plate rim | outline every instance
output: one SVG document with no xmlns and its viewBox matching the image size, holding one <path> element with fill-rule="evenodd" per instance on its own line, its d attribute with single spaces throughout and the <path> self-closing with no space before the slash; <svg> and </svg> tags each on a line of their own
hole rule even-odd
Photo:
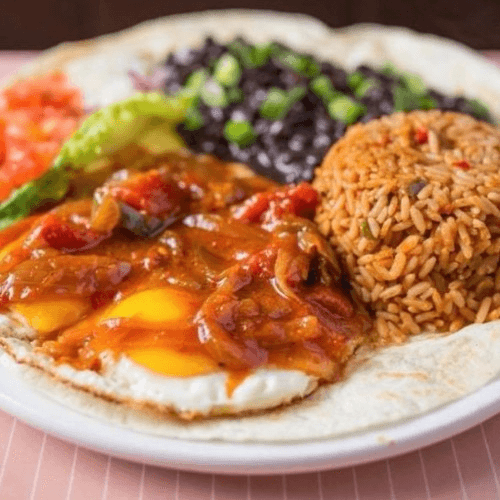
<svg viewBox="0 0 500 500">
<path fill-rule="evenodd" d="M 262 442 L 258 443 L 191 440 L 166 437 L 131 429 L 76 410 L 35 389 L 17 373 L 12 377 L 12 371 L 0 363 L 0 409 L 46 433 L 76 445 L 115 457 L 151 465 L 168 467 L 182 470 L 218 474 L 270 475 L 322 471 L 352 466 L 388 458 L 410 452 L 443 440 L 474 427 L 500 412 L 500 379 L 494 379 L 476 391 L 438 408 L 406 420 L 401 420 L 382 426 L 330 438 L 282 443 Z"/>
</svg>

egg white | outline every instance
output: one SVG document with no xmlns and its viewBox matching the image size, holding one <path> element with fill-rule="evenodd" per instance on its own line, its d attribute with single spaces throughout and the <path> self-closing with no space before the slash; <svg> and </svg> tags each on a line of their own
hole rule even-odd
<svg viewBox="0 0 500 500">
<path fill-rule="evenodd" d="M 134 406 L 147 406 L 163 412 L 172 412 L 184 418 L 192 418 L 198 416 L 227 415 L 273 408 L 307 396 L 318 386 L 318 379 L 298 370 L 263 368 L 255 370 L 236 386 L 229 396 L 226 386 L 229 374 L 223 371 L 202 375 L 183 377 L 160 374 L 136 363 L 124 354 L 117 359 L 108 352 L 101 353 L 102 369 L 99 373 L 89 370 L 78 370 L 68 364 L 58 364 L 49 356 L 35 351 L 34 342 L 37 333 L 28 326 L 21 316 L 3 315 L 0 319 L 0 343 L 17 362 L 23 363 L 39 368 L 56 379 L 87 391 L 95 395 Z"/>
</svg>

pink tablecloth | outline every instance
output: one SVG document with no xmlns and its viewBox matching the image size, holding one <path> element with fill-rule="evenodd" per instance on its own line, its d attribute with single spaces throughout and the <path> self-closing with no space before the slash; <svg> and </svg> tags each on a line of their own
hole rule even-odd
<svg viewBox="0 0 500 500">
<path fill-rule="evenodd" d="M 78 447 L 47 435 L 0 411 L 0 500 L 202 500 L 386 500 L 483 500 L 500 499 L 500 415 L 455 437 L 405 455 L 354 467 L 315 473 L 275 476 L 226 476 L 185 472 L 149 466 L 117 459 Z M 32 58 L 34 53 L 0 52 L 0 78 L 4 77 Z M 500 66 L 500 51 L 486 51 L 485 55 Z"/>
</svg>

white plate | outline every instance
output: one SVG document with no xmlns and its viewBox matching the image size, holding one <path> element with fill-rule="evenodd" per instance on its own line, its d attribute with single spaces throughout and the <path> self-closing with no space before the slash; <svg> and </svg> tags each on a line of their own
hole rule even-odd
<svg viewBox="0 0 500 500">
<path fill-rule="evenodd" d="M 315 471 L 353 465 L 389 457 L 407 452 L 447 438 L 465 430 L 491 417 L 500 411 L 500 380 L 495 380 L 477 391 L 459 400 L 419 417 L 364 432 L 349 434 L 339 438 L 287 444 L 265 443 L 261 444 L 210 442 L 172 439 L 136 431 L 110 424 L 67 407 L 34 390 L 21 378 L 13 374 L 12 363 L 4 358 L 0 366 L 0 408 L 33 426 L 50 434 L 91 449 L 118 457 L 154 465 L 161 465 L 185 470 L 232 474 L 275 474 Z"/>
<path fill-rule="evenodd" d="M 268 443 L 256 444 L 175 439 L 139 432 L 86 415 L 60 403 L 37 391 L 20 376 L 16 367 L 3 358 L 0 364 L 0 408 L 51 434 L 92 449 L 119 457 L 182 469 L 219 473 L 267 474 L 316 470 L 347 466 L 400 454 L 449 437 L 481 422 L 500 411 L 500 381 L 496 379 L 462 398 L 417 417 L 334 438 L 281 444 Z M 145 35 L 140 28 L 136 35 L 156 59 L 168 43 L 177 43 L 178 39 L 192 44 L 206 32 L 215 31 L 222 37 L 230 38 L 238 31 L 252 40 L 269 31 L 290 45 L 317 52 L 323 59 L 328 53 L 344 65 L 352 68 L 361 61 L 379 65 L 389 58 L 401 69 L 422 74 L 428 84 L 445 92 L 460 93 L 483 99 L 491 108 L 496 116 L 500 116 L 500 71 L 472 51 L 453 42 L 426 35 L 418 35 L 407 30 L 374 26 L 359 26 L 333 32 L 314 19 L 264 12 L 236 11 L 206 18 L 202 14 L 172 17 L 173 29 L 168 29 L 162 24 L 152 24 Z M 124 53 L 128 49 L 133 56 L 137 50 L 136 43 L 109 40 L 109 52 L 102 46 L 102 60 L 108 61 L 111 53 L 116 58 L 117 49 Z M 96 59 L 83 57 L 71 67 L 74 80 L 92 73 Z M 192 22 L 195 18 L 201 28 L 193 34 Z M 50 67 L 50 54 L 43 60 Z M 408 57 L 417 53 L 420 57 Z"/>
</svg>

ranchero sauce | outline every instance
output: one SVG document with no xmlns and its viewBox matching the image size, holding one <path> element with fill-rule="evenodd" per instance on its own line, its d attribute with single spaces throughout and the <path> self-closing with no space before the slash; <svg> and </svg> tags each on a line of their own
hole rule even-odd
<svg viewBox="0 0 500 500">
<path fill-rule="evenodd" d="M 224 164 L 209 156 L 168 155 L 157 158 L 146 170 L 121 169 L 94 192 L 93 198 L 65 202 L 48 212 L 28 218 L 0 234 L 0 301 L 3 308 L 21 314 L 37 332 L 37 348 L 61 363 L 68 363 L 79 369 L 100 370 L 103 353 L 125 355 L 149 369 L 165 375 L 190 376 L 222 370 L 230 372 L 229 392 L 252 370 L 266 366 L 301 370 L 323 381 L 336 381 L 352 352 L 364 340 L 370 321 L 356 310 L 348 294 L 342 290 L 340 272 L 333 252 L 311 221 L 319 198 L 309 183 L 282 187 L 262 178 L 251 176 L 233 164 Z"/>
</svg>

